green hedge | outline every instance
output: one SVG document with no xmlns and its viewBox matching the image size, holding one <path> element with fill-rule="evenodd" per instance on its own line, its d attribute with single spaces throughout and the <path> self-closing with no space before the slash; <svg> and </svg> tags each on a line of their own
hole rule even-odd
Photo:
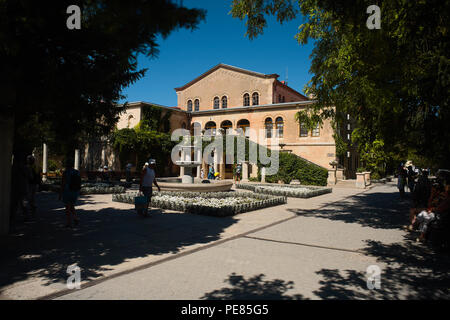
<svg viewBox="0 0 450 320">
<path fill-rule="evenodd" d="M 279 157 L 279 169 L 277 174 L 269 176 L 266 176 L 266 182 L 272 183 L 276 183 L 280 180 L 287 184 L 295 179 L 299 180 L 302 185 L 308 185 L 327 186 L 328 170 L 305 160 L 292 153 L 280 152 Z"/>
</svg>

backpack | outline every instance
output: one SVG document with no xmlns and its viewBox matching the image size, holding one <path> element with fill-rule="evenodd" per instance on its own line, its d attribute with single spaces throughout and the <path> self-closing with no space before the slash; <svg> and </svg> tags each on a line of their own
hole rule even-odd
<svg viewBox="0 0 450 320">
<path fill-rule="evenodd" d="M 72 171 L 70 174 L 69 189 L 72 191 L 79 191 L 81 188 L 81 178 L 77 171 Z"/>
</svg>

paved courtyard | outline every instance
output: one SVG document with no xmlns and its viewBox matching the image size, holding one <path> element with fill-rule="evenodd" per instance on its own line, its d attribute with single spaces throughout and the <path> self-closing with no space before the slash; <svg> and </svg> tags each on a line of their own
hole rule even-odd
<svg viewBox="0 0 450 320">
<path fill-rule="evenodd" d="M 2 260 L 0 267 L 0 299 L 253 299 L 418 299 L 449 298 L 450 278 L 448 274 L 449 256 L 433 254 L 426 246 L 415 243 L 410 235 L 400 228 L 407 222 L 408 202 L 399 198 L 396 186 L 392 183 L 365 190 L 334 188 L 332 193 L 308 199 L 289 198 L 287 204 L 225 218 L 219 218 L 177 213 L 154 209 L 152 217 L 145 219 L 135 215 L 133 205 L 111 202 L 111 195 L 83 196 L 78 207 L 81 220 L 80 226 L 73 230 L 64 229 L 64 210 L 53 193 L 40 193 L 39 198 L 40 209 L 37 221 L 20 226 L 17 235 L 1 238 Z M 81 269 L 82 284 L 80 290 L 66 289 L 67 267 L 76 263 Z M 372 290 L 366 288 L 366 268 L 376 264 L 381 270 L 381 289 Z"/>
</svg>

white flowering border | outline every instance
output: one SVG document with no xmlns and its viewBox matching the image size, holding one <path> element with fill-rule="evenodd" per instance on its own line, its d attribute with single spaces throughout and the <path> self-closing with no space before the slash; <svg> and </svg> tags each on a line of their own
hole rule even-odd
<svg viewBox="0 0 450 320">
<path fill-rule="evenodd" d="M 163 209 L 178 211 L 195 214 L 214 216 L 220 217 L 229 216 L 241 213 L 279 205 L 287 203 L 286 197 L 264 195 L 260 194 L 252 194 L 244 192 L 181 192 L 163 191 L 161 192 L 154 192 L 152 198 L 151 206 Z M 136 193 L 116 194 L 112 195 L 112 201 L 134 204 L 134 198 L 140 193 Z"/>
<path fill-rule="evenodd" d="M 102 183 L 82 183 L 80 194 L 84 195 L 99 194 L 116 194 L 125 193 L 126 191 L 125 187 L 121 186 L 112 186 L 108 184 Z M 58 184 L 49 184 L 44 187 L 48 190 L 55 192 L 59 192 L 61 188 L 62 187 Z"/>
<path fill-rule="evenodd" d="M 280 196 L 300 198 L 309 198 L 321 195 L 332 192 L 332 188 L 314 186 L 294 185 L 267 184 L 250 184 L 242 183 L 240 184 L 236 184 L 236 188 L 241 189 L 249 190 L 254 192 L 258 194 L 267 194 L 271 195 Z"/>
</svg>

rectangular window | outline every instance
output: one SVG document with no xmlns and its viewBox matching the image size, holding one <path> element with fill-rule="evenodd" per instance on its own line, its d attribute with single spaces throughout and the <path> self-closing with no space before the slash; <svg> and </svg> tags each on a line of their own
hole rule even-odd
<svg viewBox="0 0 450 320">
<path fill-rule="evenodd" d="M 320 135 L 319 123 L 318 122 L 316 126 L 312 131 L 312 136 L 315 137 L 321 136 Z"/>
<path fill-rule="evenodd" d="M 308 128 L 307 130 L 306 125 L 305 123 L 301 123 L 300 126 L 300 137 L 307 137 L 308 135 Z"/>
</svg>

